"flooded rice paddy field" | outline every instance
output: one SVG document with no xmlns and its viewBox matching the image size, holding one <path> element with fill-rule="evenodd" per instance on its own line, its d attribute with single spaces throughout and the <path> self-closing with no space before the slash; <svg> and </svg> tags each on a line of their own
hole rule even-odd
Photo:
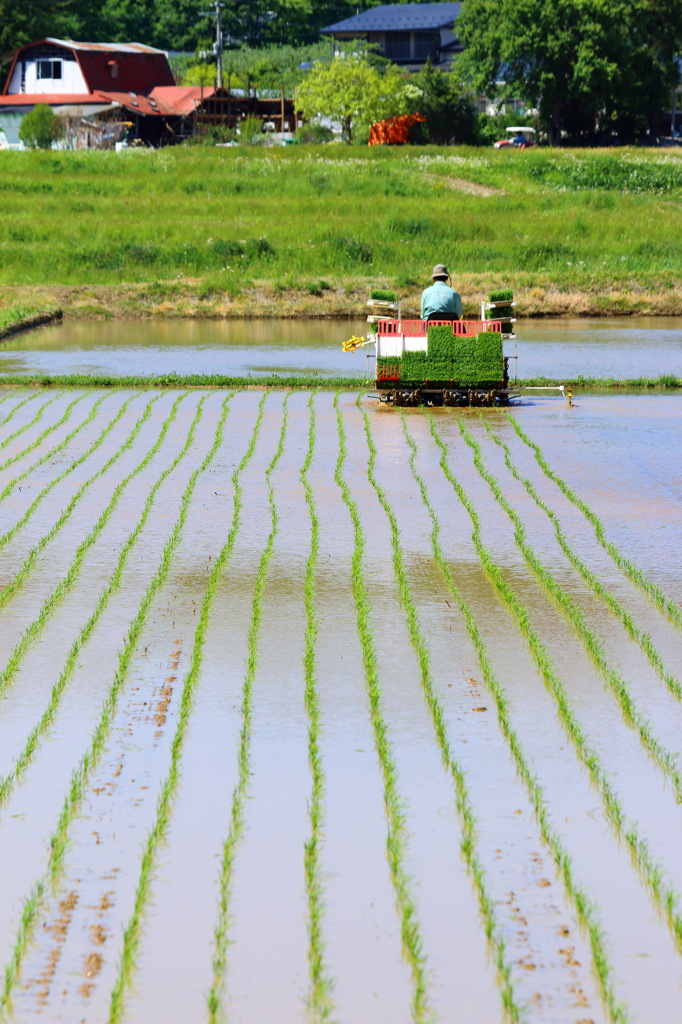
<svg viewBox="0 0 682 1024">
<path fill-rule="evenodd" d="M 155 376 L 162 373 L 244 376 L 270 374 L 292 375 L 355 376 L 365 380 L 368 366 L 364 350 L 343 354 L 340 346 L 353 335 L 366 335 L 366 320 L 250 320 L 218 321 L 156 321 L 66 322 L 12 338 L 0 345 L 0 371 L 10 374 L 79 374 L 125 376 Z M 540 376 L 576 378 L 655 377 L 663 373 L 682 377 L 682 317 L 589 320 L 545 319 L 519 323 L 517 342 L 505 342 L 505 354 L 512 356 L 518 350 L 518 376 L 523 379 Z"/>
<path fill-rule="evenodd" d="M 682 774 L 682 576 L 679 570 L 682 416 L 676 396 L 583 396 L 574 408 L 550 399 L 501 410 L 390 410 L 348 393 L 0 389 L 0 947 L 4 966 L 0 1018 L 9 1021 L 83 1021 L 379 1022 L 392 1021 L 678 1022 L 682 1013 Z"/>
</svg>

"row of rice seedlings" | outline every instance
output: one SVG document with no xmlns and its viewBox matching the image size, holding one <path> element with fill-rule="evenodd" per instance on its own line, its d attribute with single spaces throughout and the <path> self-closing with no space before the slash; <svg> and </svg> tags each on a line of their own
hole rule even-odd
<svg viewBox="0 0 682 1024">
<path fill-rule="evenodd" d="M 546 590 L 555 600 L 583 643 L 588 653 L 614 694 L 626 723 L 637 731 L 643 746 L 655 764 L 671 782 L 678 802 L 682 803 L 682 774 L 677 766 L 675 755 L 668 750 L 656 736 L 648 720 L 638 709 L 632 694 L 625 681 L 611 665 L 604 654 L 602 646 L 596 634 L 587 624 L 581 611 L 565 590 L 556 580 L 528 542 L 522 521 L 505 496 L 498 480 L 487 468 L 483 460 L 481 446 L 460 420 L 459 424 L 462 435 L 474 454 L 474 463 L 481 476 L 485 479 L 497 501 L 507 514 L 514 526 L 515 540 L 527 563 Z"/>
<path fill-rule="evenodd" d="M 231 889 L 236 852 L 245 828 L 247 790 L 251 772 L 250 748 L 253 723 L 253 709 L 252 694 L 257 666 L 258 644 L 262 611 L 262 598 L 278 525 L 278 516 L 271 476 L 282 454 L 287 423 L 286 395 L 283 404 L 283 417 L 278 446 L 266 470 L 271 528 L 257 571 L 253 597 L 251 618 L 247 638 L 247 664 L 242 691 L 241 716 L 242 721 L 238 751 L 238 778 L 233 792 L 228 833 L 223 847 L 219 879 L 218 916 L 213 938 L 212 980 L 207 999 L 207 1007 L 210 1024 L 218 1024 L 226 1019 L 224 1004 L 227 961 Z M 259 408 L 259 415 L 249 448 L 233 477 L 234 489 L 234 506 L 233 521 L 226 547 L 230 552 L 239 529 L 242 501 L 242 491 L 238 477 L 254 450 L 263 411 L 264 395 Z"/>
<path fill-rule="evenodd" d="M 73 672 L 79 655 L 114 593 L 118 589 L 130 552 L 149 517 L 156 494 L 166 479 L 183 459 L 193 442 L 201 413 L 201 407 L 208 396 L 204 396 L 198 405 L 195 417 L 183 446 L 174 459 L 154 482 L 147 496 L 141 517 L 123 546 L 113 573 L 98 599 L 92 614 L 75 639 L 70 647 L 62 670 L 52 689 L 48 705 L 40 719 L 29 735 L 12 771 L 0 780 L 0 807 L 5 803 L 16 782 L 27 769 L 42 737 L 53 721 L 63 692 Z M 218 435 L 222 439 L 222 419 Z"/>
<path fill-rule="evenodd" d="M 440 544 L 440 523 L 431 502 L 426 485 L 416 467 L 417 445 L 408 430 L 404 412 L 402 418 L 403 431 L 410 450 L 409 465 L 432 523 L 431 540 L 433 553 L 447 586 L 463 617 L 467 632 L 476 651 L 486 685 L 494 701 L 500 729 L 508 744 L 518 775 L 524 784 L 543 839 L 554 861 L 568 896 L 575 909 L 578 919 L 588 936 L 593 964 L 603 1001 L 613 1024 L 624 1024 L 628 1019 L 627 1009 L 616 997 L 612 966 L 609 961 L 606 939 L 599 923 L 598 908 L 585 889 L 577 882 L 570 856 L 552 823 L 543 789 L 526 756 L 509 714 L 509 702 L 503 686 L 494 674 L 487 648 L 479 629 L 473 612 L 457 587 Z M 446 461 L 446 451 L 441 449 L 441 465 L 447 477 L 449 471 Z"/>
<path fill-rule="evenodd" d="M 31 548 L 19 569 L 15 578 L 0 591 L 0 608 L 4 605 L 21 585 L 30 571 L 40 553 L 70 516 L 74 508 L 87 490 L 133 445 L 142 427 L 150 417 L 153 405 L 159 400 L 160 394 L 152 398 L 128 437 L 107 461 L 104 465 L 79 487 L 48 532 Z M 174 417 L 178 402 L 176 399 L 167 424 L 162 425 L 162 430 L 167 430 Z M 185 397 L 189 393 L 185 392 L 181 397 Z"/>
<path fill-rule="evenodd" d="M 593 784 L 601 796 L 606 816 L 619 839 L 625 842 L 633 861 L 645 882 L 656 906 L 664 915 L 671 929 L 678 948 L 682 950 L 682 920 L 677 910 L 678 896 L 665 876 L 662 867 L 654 861 L 646 841 L 640 834 L 636 824 L 625 816 L 620 800 L 599 759 L 597 752 L 590 744 L 571 705 L 568 695 L 556 671 L 552 658 L 532 626 L 528 610 L 507 582 L 482 541 L 478 514 L 462 486 L 452 473 L 447 460 L 447 448 L 430 417 L 431 434 L 443 453 L 441 464 L 445 475 L 471 518 L 473 526 L 472 539 L 488 577 L 513 614 L 528 645 L 532 656 L 555 701 L 560 719 L 580 759 L 587 769 Z"/>
<path fill-rule="evenodd" d="M 322 924 L 324 905 L 320 852 L 323 827 L 323 805 L 325 778 L 320 747 L 321 718 L 316 677 L 316 641 L 318 630 L 316 611 L 315 575 L 319 552 L 319 521 L 312 488 L 308 479 L 308 473 L 314 456 L 316 423 L 313 394 L 308 400 L 309 416 L 308 449 L 300 474 L 311 523 L 311 546 L 305 569 L 304 596 L 306 620 L 304 660 L 305 684 L 305 706 L 308 717 L 308 757 L 312 778 L 312 789 L 309 807 L 310 834 L 305 843 L 304 863 L 308 906 L 308 953 L 310 988 L 308 1000 L 312 1021 L 316 1024 L 330 1019 L 333 1008 L 331 993 L 332 982 L 325 959 L 325 950 Z"/>
<path fill-rule="evenodd" d="M 88 416 L 83 420 L 58 444 L 20 474 L 12 479 L 0 492 L 0 501 L 7 497 L 20 481 L 31 474 L 47 461 L 55 457 L 59 452 L 64 450 L 81 431 L 92 422 L 96 415 L 100 406 L 108 395 L 104 394 L 94 403 Z M 70 405 L 61 420 L 57 426 L 64 421 L 71 407 Z"/>
<path fill-rule="evenodd" d="M 354 547 L 351 566 L 351 579 L 359 638 L 361 645 L 370 709 L 370 718 L 384 786 L 384 801 L 387 819 L 387 856 L 400 919 L 402 947 L 411 971 L 413 988 L 412 1005 L 412 1019 L 416 1022 L 424 1022 L 432 1018 L 427 992 L 427 968 L 415 902 L 411 889 L 411 882 L 405 864 L 408 836 L 404 803 L 399 793 L 397 770 L 388 733 L 388 727 L 382 712 L 382 693 L 371 621 L 370 600 L 364 574 L 365 537 L 359 512 L 343 474 L 343 467 L 347 456 L 346 435 L 337 393 L 333 401 L 336 409 L 339 450 L 335 471 L 335 479 L 351 518 L 354 536 Z"/>
<path fill-rule="evenodd" d="M 506 413 L 505 415 L 523 442 L 533 450 L 540 468 L 559 488 L 568 500 L 582 512 L 594 528 L 598 542 L 630 579 L 642 589 L 654 602 L 658 608 L 672 619 L 678 627 L 682 628 L 682 613 L 675 603 L 655 584 L 648 580 L 642 571 L 620 552 L 615 545 L 607 540 L 604 524 L 596 514 L 551 468 L 544 457 L 541 447 L 526 434 L 513 417 Z"/>
<path fill-rule="evenodd" d="M 114 511 L 127 484 L 143 470 L 160 448 L 173 421 L 179 404 L 186 395 L 186 392 L 177 397 L 168 416 L 163 424 L 157 440 L 134 469 L 117 484 L 107 505 L 101 513 L 91 530 L 77 548 L 66 575 L 60 580 L 54 590 L 44 602 L 37 616 L 26 628 L 16 645 L 5 667 L 0 673 L 0 693 L 4 690 L 32 641 L 45 625 L 65 591 L 75 582 L 86 554 L 95 542 Z M 14 582 L 7 587 L 0 596 L 3 603 L 16 588 L 19 580 L 23 579 L 35 558 L 34 552 L 42 545 L 41 541 L 29 555 Z M 64 517 L 60 517 L 46 537 L 53 536 Z M 119 454 L 132 443 L 132 433 L 117 454 Z"/>
<path fill-rule="evenodd" d="M 41 392 L 37 391 L 20 401 L 14 406 L 12 408 L 9 413 L 0 423 L 0 428 L 4 427 L 22 407 L 38 398 Z M 11 436 L 0 442 L 0 449 L 4 447 L 11 440 Z M 11 393 L 5 396 L 2 400 L 4 401 L 11 397 L 15 397 L 17 396 Z"/>
<path fill-rule="evenodd" d="M 666 667 L 650 636 L 639 628 L 630 614 L 617 599 L 598 579 L 573 550 L 563 531 L 558 515 L 542 501 L 531 481 L 520 473 L 512 461 L 509 447 L 492 430 L 489 424 L 484 421 L 487 431 L 495 443 L 502 448 L 507 466 L 512 474 L 523 486 L 539 508 L 544 511 L 553 524 L 557 540 L 567 557 L 597 595 L 602 598 L 623 624 L 631 638 L 638 644 L 661 679 L 678 699 L 682 699 L 682 686 L 679 681 Z"/>
<path fill-rule="evenodd" d="M 103 442 L 122 417 L 130 404 L 136 396 L 131 395 L 123 404 L 114 418 L 108 422 L 103 431 L 87 450 L 83 453 L 56 477 L 49 482 L 38 494 L 22 517 L 0 537 L 0 548 L 6 545 L 16 533 L 27 521 L 43 499 L 58 483 L 73 471 L 89 457 Z M 0 495 L 0 499 L 4 496 L 4 492 Z M 88 487 L 92 479 L 87 482 Z"/>
<path fill-rule="evenodd" d="M 178 719 L 170 750 L 170 766 L 157 799 L 156 818 L 144 844 L 132 913 L 123 935 L 123 945 L 117 975 L 111 992 L 108 1024 L 121 1021 L 125 1012 L 125 997 L 132 977 L 140 947 L 144 914 L 159 848 L 166 840 L 172 817 L 173 802 L 181 773 L 180 764 L 193 703 L 193 697 L 203 658 L 203 650 L 211 607 L 225 563 L 229 555 L 228 540 L 214 562 L 202 601 L 193 642 L 190 663 L 183 682 Z M 208 468 L 223 440 L 223 429 L 228 410 L 229 395 L 223 403 L 222 413 L 212 446 L 200 466 L 194 470 L 186 494 L 192 495 L 197 478 Z M 169 543 L 176 544 L 183 526 L 188 505 L 184 503 Z"/>
<path fill-rule="evenodd" d="M 24 393 L 25 389 L 17 391 L 13 389 L 7 389 L 4 393 L 0 395 L 0 405 L 4 404 L 7 401 L 11 398 L 19 397 Z"/>
<path fill-rule="evenodd" d="M 158 567 L 143 596 L 136 615 L 129 626 L 124 646 L 119 652 L 113 679 L 89 745 L 71 776 L 71 781 L 55 828 L 48 841 L 49 854 L 44 872 L 34 884 L 24 903 L 17 936 L 10 959 L 6 966 L 3 989 L 0 995 L 0 1014 L 11 1009 L 11 993 L 18 979 L 22 963 L 43 905 L 58 880 L 68 846 L 68 834 L 71 823 L 77 814 L 91 775 L 103 752 L 116 711 L 119 694 L 125 680 L 153 600 L 168 576 L 200 470 L 196 469 L 192 474 L 181 497 L 178 516 L 163 550 Z M 201 406 L 200 402 L 193 423 L 195 430 L 200 418 Z M 175 402 L 170 417 L 174 415 L 183 393 Z"/>
<path fill-rule="evenodd" d="M 0 467 L 0 471 L 29 454 L 38 447 L 47 436 L 52 433 L 65 423 L 70 416 L 74 406 L 88 397 L 88 392 L 79 395 L 70 402 L 66 408 L 60 419 L 43 430 L 33 442 L 20 452 L 5 461 Z M 31 471 L 39 466 L 44 459 L 41 459 L 31 467 Z M 53 453 L 49 452 L 48 456 Z"/>
<path fill-rule="evenodd" d="M 506 956 L 505 943 L 496 918 L 494 901 L 488 892 L 484 871 L 477 849 L 477 838 L 474 812 L 463 766 L 454 754 L 450 743 L 443 705 L 436 693 L 431 672 L 428 646 L 420 625 L 418 614 L 411 592 L 400 540 L 400 529 L 394 512 L 383 489 L 374 475 L 376 450 L 366 412 L 361 409 L 369 453 L 368 478 L 388 519 L 390 527 L 394 570 L 396 576 L 400 601 L 404 611 L 410 639 L 419 663 L 422 689 L 431 715 L 443 765 L 452 778 L 455 790 L 455 801 L 462 828 L 460 848 L 475 887 L 486 934 L 497 970 L 503 1007 L 511 1021 L 520 1021 L 524 1015 L 515 997 L 510 965 Z M 356 402 L 360 409 L 360 396 Z"/>
<path fill-rule="evenodd" d="M 40 421 L 46 409 L 62 396 L 58 393 L 42 404 L 33 418 L 4 439 L 0 444 L 0 449 L 4 448 L 12 441 Z M 0 472 L 13 461 L 21 455 L 9 458 L 5 463 L 0 464 Z M 18 408 L 25 403 L 20 403 L 13 412 Z"/>
</svg>

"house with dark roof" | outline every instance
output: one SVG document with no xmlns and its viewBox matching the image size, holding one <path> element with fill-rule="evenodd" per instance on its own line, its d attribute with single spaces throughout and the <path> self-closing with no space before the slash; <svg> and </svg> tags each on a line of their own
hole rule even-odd
<svg viewBox="0 0 682 1024">
<path fill-rule="evenodd" d="M 131 125 L 133 135 L 146 143 L 155 145 L 174 141 L 182 135 L 183 122 L 192 116 L 199 102 L 214 90 L 206 88 L 176 86 L 166 52 L 140 43 L 93 43 L 48 38 L 23 46 L 15 53 L 4 88 L 0 94 L 0 144 L 12 148 L 19 147 L 18 129 L 24 116 L 38 104 L 48 104 L 56 113 L 86 119 L 95 117 L 117 119 Z"/>
<path fill-rule="evenodd" d="M 461 2 L 441 2 L 435 3 L 391 4 L 377 6 L 323 28 L 321 33 L 332 36 L 338 42 L 361 40 L 377 45 L 382 55 L 409 70 L 416 70 L 423 67 L 429 58 L 434 65 L 449 69 L 455 56 L 463 50 L 455 31 L 455 25 L 461 6 Z"/>
</svg>

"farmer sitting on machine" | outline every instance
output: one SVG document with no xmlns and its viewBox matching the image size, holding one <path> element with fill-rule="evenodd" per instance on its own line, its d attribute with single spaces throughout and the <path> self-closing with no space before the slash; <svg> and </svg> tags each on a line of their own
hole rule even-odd
<svg viewBox="0 0 682 1024">
<path fill-rule="evenodd" d="M 438 263 L 433 269 L 433 285 L 423 291 L 421 298 L 421 320 L 431 321 L 446 320 L 452 321 L 460 320 L 462 316 L 462 301 L 459 293 L 450 287 L 446 282 L 451 279 L 446 266 Z"/>
</svg>

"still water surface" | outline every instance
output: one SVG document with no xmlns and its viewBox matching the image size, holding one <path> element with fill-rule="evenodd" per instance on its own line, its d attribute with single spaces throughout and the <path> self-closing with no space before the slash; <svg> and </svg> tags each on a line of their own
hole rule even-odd
<svg viewBox="0 0 682 1024">
<path fill-rule="evenodd" d="M 12 374 L 73 374 L 153 376 L 161 373 L 242 375 L 272 374 L 364 377 L 367 369 L 366 350 L 343 354 L 341 342 L 366 332 L 365 320 L 299 320 L 162 321 L 118 321 L 106 323 L 66 323 L 25 334 L 0 345 L 0 372 Z M 519 377 L 653 377 L 667 373 L 682 376 L 682 317 L 587 320 L 548 319 L 522 322 L 517 326 L 518 342 L 505 345 L 509 356 L 517 344 Z"/>
</svg>

